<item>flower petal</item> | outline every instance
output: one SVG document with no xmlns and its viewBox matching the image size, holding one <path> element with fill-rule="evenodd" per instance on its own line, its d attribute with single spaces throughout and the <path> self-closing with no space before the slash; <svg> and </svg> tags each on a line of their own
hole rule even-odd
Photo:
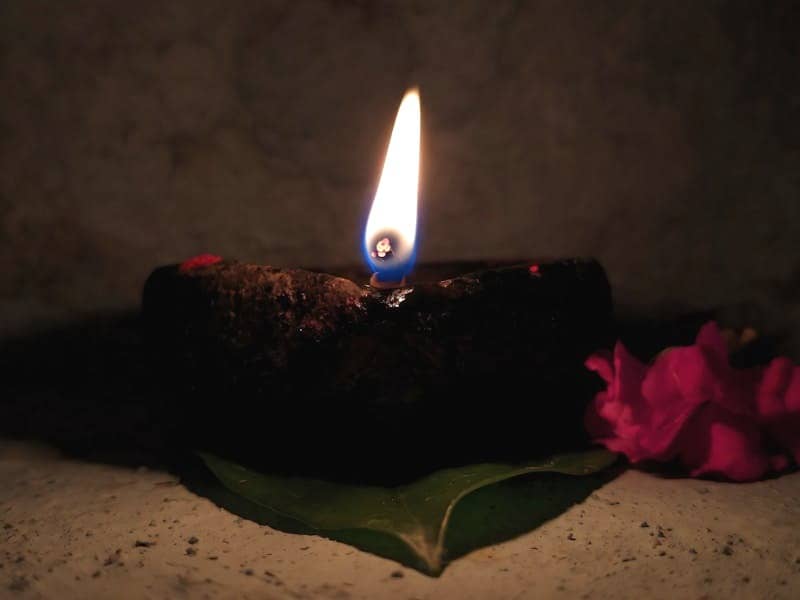
<svg viewBox="0 0 800 600">
<path fill-rule="evenodd" d="M 756 401 L 757 414 L 763 419 L 779 418 L 785 414 L 789 409 L 787 405 L 787 394 L 794 379 L 799 380 L 796 387 L 800 392 L 800 374 L 795 373 L 796 369 L 788 358 L 780 357 L 775 359 L 764 369 L 762 378 L 757 390 Z M 800 405 L 795 409 L 800 411 Z M 800 397 L 796 400 L 800 403 Z"/>
<path fill-rule="evenodd" d="M 597 372 L 607 383 L 607 389 L 598 393 L 587 409 L 585 416 L 585 425 L 592 438 L 614 451 L 625 453 L 634 463 L 642 454 L 638 439 L 640 427 L 639 422 L 642 418 L 640 407 L 643 403 L 641 395 L 641 384 L 647 370 L 646 366 L 628 352 L 619 341 L 615 347 L 613 358 L 605 354 L 595 354 L 586 361 L 586 367 Z"/>
<path fill-rule="evenodd" d="M 704 325 L 697 334 L 695 345 L 704 355 L 706 367 L 709 371 L 708 380 L 710 384 L 711 400 L 736 413 L 749 416 L 755 415 L 756 411 L 754 399 L 757 382 L 761 374 L 759 369 L 746 369 L 738 370 L 731 367 L 729 361 L 727 344 L 717 324 L 713 321 Z"/>
<path fill-rule="evenodd" d="M 769 471 L 772 464 L 771 458 L 763 449 L 761 432 L 755 422 L 740 415 L 733 414 L 718 405 L 710 404 L 700 409 L 681 435 L 680 444 L 680 459 L 691 469 L 690 474 L 694 477 L 705 475 L 721 476 L 736 481 L 752 481 L 760 479 Z"/>
<path fill-rule="evenodd" d="M 800 463 L 800 367 L 795 367 L 788 358 L 781 357 L 773 360 L 764 370 L 762 379 L 758 387 L 756 399 L 756 404 L 760 420 L 776 444 L 788 451 L 794 458 L 796 462 Z"/>
<path fill-rule="evenodd" d="M 702 326 L 698 332 L 695 341 L 695 345 L 706 352 L 708 357 L 722 365 L 728 366 L 728 348 L 724 338 L 720 329 L 716 322 L 710 321 Z"/>
<path fill-rule="evenodd" d="M 673 446 L 678 435 L 688 420 L 699 406 L 709 401 L 713 394 L 713 381 L 703 353 L 700 349 L 691 347 L 673 349 L 662 353 L 651 367 L 643 381 L 642 390 L 649 412 L 646 429 L 641 433 L 641 444 L 647 450 L 649 457 L 659 460 L 668 460 L 674 457 L 675 453 Z"/>
</svg>

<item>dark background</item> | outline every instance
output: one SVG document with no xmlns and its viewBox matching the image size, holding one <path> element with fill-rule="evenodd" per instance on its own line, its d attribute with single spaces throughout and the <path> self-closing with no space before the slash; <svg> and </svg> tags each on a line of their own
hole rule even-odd
<svg viewBox="0 0 800 600">
<path fill-rule="evenodd" d="M 397 106 L 407 86 L 419 85 L 423 103 L 423 156 L 420 260 L 492 257 L 592 255 L 604 261 L 620 302 L 642 308 L 728 306 L 738 318 L 770 329 L 797 332 L 800 321 L 800 2 L 720 1 L 456 1 L 119 2 L 4 0 L 0 7 L 0 326 L 7 335 L 101 311 L 136 307 L 143 280 L 154 266 L 203 252 L 280 265 L 331 265 L 360 261 L 359 239 Z"/>
</svg>

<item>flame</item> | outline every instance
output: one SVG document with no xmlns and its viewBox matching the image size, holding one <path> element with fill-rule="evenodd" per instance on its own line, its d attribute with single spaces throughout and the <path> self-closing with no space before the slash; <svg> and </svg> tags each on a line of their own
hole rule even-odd
<svg viewBox="0 0 800 600">
<path fill-rule="evenodd" d="M 415 88 L 406 93 L 398 110 L 384 163 L 383 169 L 364 232 L 364 244 L 365 258 L 379 280 L 389 282 L 399 282 L 413 265 L 416 252 L 415 248 L 419 176 L 421 115 L 419 93 Z"/>
</svg>

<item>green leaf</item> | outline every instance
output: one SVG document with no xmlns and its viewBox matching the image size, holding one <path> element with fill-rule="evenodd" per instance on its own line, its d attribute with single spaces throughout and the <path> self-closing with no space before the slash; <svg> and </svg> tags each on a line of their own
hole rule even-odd
<svg viewBox="0 0 800 600">
<path fill-rule="evenodd" d="M 319 534 L 395 560 L 429 574 L 437 576 L 448 562 L 478 547 L 512 537 L 534 528 L 587 496 L 605 481 L 598 477 L 581 477 L 602 471 L 616 460 L 616 455 L 604 450 L 593 450 L 519 464 L 479 464 L 437 471 L 409 484 L 393 488 L 338 483 L 314 479 L 271 475 L 257 472 L 210 454 L 200 454 L 206 464 L 225 487 L 249 502 L 250 506 L 237 505 L 249 518 L 292 532 Z"/>
</svg>

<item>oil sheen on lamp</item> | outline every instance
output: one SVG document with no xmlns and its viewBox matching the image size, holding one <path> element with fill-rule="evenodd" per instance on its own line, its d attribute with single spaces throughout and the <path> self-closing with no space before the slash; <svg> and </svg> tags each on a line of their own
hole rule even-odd
<svg viewBox="0 0 800 600">
<path fill-rule="evenodd" d="M 396 117 L 377 190 L 369 214 L 364 232 L 363 248 L 365 260 L 373 273 L 370 284 L 375 287 L 397 287 L 405 284 L 405 277 L 414 265 L 416 253 L 416 232 L 420 152 L 420 136 L 421 122 L 419 93 L 415 88 L 407 92 L 401 103 Z"/>
</svg>

